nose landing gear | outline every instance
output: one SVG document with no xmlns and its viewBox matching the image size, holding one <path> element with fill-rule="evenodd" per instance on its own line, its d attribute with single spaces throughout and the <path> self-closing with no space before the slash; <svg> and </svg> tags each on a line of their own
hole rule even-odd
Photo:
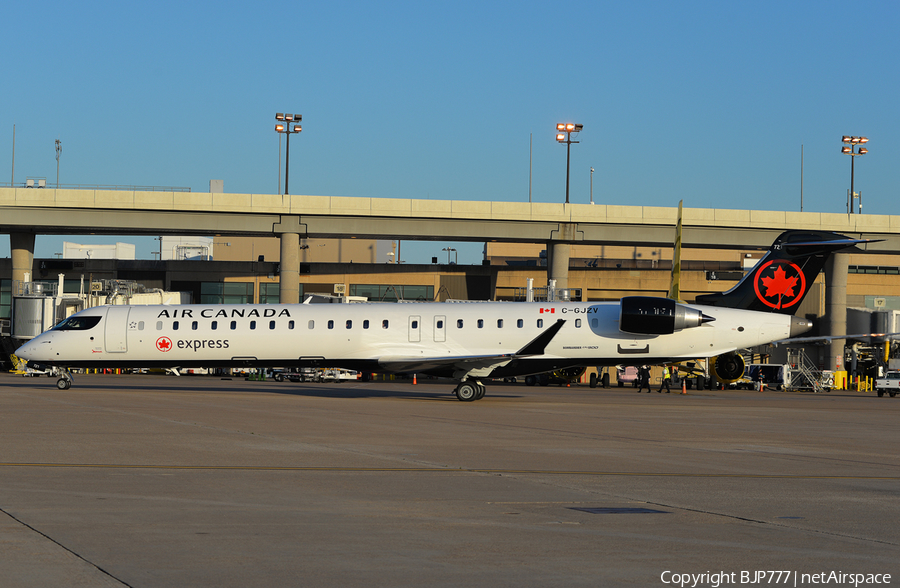
<svg viewBox="0 0 900 588">
<path fill-rule="evenodd" d="M 72 384 L 73 380 L 70 373 L 65 369 L 61 368 L 58 373 L 59 373 L 59 378 L 56 383 L 58 390 L 66 390 L 70 388 Z"/>
</svg>

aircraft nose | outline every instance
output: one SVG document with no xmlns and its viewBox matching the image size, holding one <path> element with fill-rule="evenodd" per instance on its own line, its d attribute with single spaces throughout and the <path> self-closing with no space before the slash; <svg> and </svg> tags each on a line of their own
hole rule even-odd
<svg viewBox="0 0 900 588">
<path fill-rule="evenodd" d="M 40 357 L 40 347 L 42 343 L 38 338 L 35 338 L 22 345 L 15 351 L 15 355 L 20 358 L 31 361 L 39 360 L 44 358 Z M 45 345 L 46 350 L 49 351 L 49 346 Z M 43 343 L 49 343 L 49 341 L 44 341 Z"/>
<path fill-rule="evenodd" d="M 808 319 L 794 316 L 792 319 L 790 334 L 791 337 L 795 337 L 804 333 L 808 332 L 813 326 L 812 322 Z"/>
</svg>

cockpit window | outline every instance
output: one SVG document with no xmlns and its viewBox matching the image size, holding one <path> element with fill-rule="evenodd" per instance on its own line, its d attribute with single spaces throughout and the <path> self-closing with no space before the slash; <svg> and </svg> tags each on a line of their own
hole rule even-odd
<svg viewBox="0 0 900 588">
<path fill-rule="evenodd" d="M 87 330 L 96 326 L 100 321 L 102 317 L 100 316 L 71 316 L 56 326 L 53 330 Z"/>
</svg>

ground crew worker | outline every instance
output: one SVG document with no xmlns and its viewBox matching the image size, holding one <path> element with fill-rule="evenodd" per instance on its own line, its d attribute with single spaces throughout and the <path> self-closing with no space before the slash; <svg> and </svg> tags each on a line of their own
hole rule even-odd
<svg viewBox="0 0 900 588">
<path fill-rule="evenodd" d="M 661 393 L 664 385 L 667 393 L 670 393 L 671 374 L 668 366 L 664 366 L 663 370 L 663 374 L 660 387 L 657 393 Z"/>
<path fill-rule="evenodd" d="M 638 377 L 640 387 L 639 388 L 638 393 L 641 393 L 646 386 L 647 392 L 651 393 L 652 391 L 650 387 L 650 371 L 648 366 L 644 365 L 639 368 Z"/>
</svg>

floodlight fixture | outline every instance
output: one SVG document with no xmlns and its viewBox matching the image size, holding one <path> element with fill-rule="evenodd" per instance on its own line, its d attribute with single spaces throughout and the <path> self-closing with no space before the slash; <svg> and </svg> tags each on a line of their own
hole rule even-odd
<svg viewBox="0 0 900 588">
<path fill-rule="evenodd" d="M 288 195 L 289 175 L 289 139 L 291 134 L 302 132 L 302 126 L 298 124 L 292 126 L 288 124 L 276 124 L 275 128 L 276 132 L 286 135 L 285 168 L 285 189 L 284 194 Z M 302 119 L 302 115 L 289 113 L 275 113 L 276 120 L 283 121 L 287 123 L 294 122 L 300 122 Z M 279 183 L 280 181 L 280 149 L 281 145 L 279 137 Z"/>
<path fill-rule="evenodd" d="M 572 143 L 578 143 L 578 141 L 572 141 L 571 134 L 580 132 L 583 128 L 583 124 L 567 123 L 557 123 L 557 130 L 561 132 L 557 134 L 556 138 L 559 143 L 565 143 L 567 146 L 567 162 L 566 185 L 566 204 L 569 204 L 569 193 L 570 161 L 570 148 Z"/>
<path fill-rule="evenodd" d="M 861 214 L 861 195 L 854 190 L 855 176 L 855 159 L 857 156 L 867 154 L 868 152 L 867 148 L 859 146 L 868 143 L 869 139 L 863 136 L 842 136 L 842 142 L 846 144 L 842 148 L 842 153 L 851 155 L 851 186 L 848 194 L 847 207 L 848 214 L 854 213 L 854 205 L 858 199 L 859 203 L 859 211 Z"/>
</svg>

